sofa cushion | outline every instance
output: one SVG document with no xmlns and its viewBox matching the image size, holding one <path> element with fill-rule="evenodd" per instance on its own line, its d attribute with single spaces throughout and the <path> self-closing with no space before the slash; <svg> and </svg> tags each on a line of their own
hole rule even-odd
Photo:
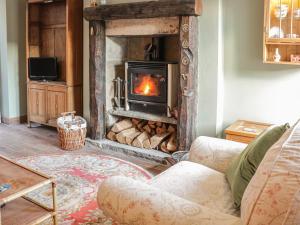
<svg viewBox="0 0 300 225">
<path fill-rule="evenodd" d="M 298 122 L 293 129 L 286 132 L 276 144 L 272 146 L 265 156 L 246 189 L 242 200 L 241 209 L 241 215 L 244 225 L 259 225 L 263 224 L 274 225 L 282 225 L 291 203 L 300 187 L 300 126 Z"/>
<path fill-rule="evenodd" d="M 200 164 L 195 163 L 186 161 L 183 161 L 173 166 L 161 174 L 157 176 L 150 181 L 150 185 L 151 185 L 180 197 L 196 203 L 223 213 L 230 214 L 235 216 L 239 215 L 239 211 L 235 209 L 233 199 L 230 190 L 230 188 L 227 182 L 224 174 L 209 168 Z"/>
<path fill-rule="evenodd" d="M 230 185 L 236 207 L 239 208 L 241 203 L 242 197 L 247 186 L 251 179 L 255 173 L 257 168 L 268 150 L 283 134 L 288 128 L 288 124 L 280 126 L 273 126 L 269 128 L 260 135 L 246 147 L 244 151 L 237 157 L 232 161 L 228 168 L 226 172 L 226 177 Z"/>
</svg>

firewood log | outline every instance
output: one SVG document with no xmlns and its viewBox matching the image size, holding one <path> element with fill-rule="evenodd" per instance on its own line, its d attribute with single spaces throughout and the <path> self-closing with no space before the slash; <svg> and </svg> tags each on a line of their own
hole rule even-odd
<svg viewBox="0 0 300 225">
<path fill-rule="evenodd" d="M 166 124 L 164 124 L 160 127 L 157 127 L 156 130 L 156 134 L 162 134 L 167 132 Z"/>
<path fill-rule="evenodd" d="M 151 136 L 151 137 L 155 135 L 156 135 L 156 130 L 154 129 L 152 129 L 150 134 Z"/>
<path fill-rule="evenodd" d="M 152 130 L 149 125 L 147 125 L 143 127 L 144 131 L 145 131 L 149 134 L 151 134 Z"/>
<path fill-rule="evenodd" d="M 156 125 L 154 124 L 148 124 L 148 125 L 150 128 L 155 130 L 156 129 Z"/>
<path fill-rule="evenodd" d="M 119 133 L 132 127 L 133 125 L 131 121 L 132 120 L 127 119 L 125 119 L 119 122 L 114 124 L 111 130 L 111 131 L 115 133 Z"/>
<path fill-rule="evenodd" d="M 149 137 L 148 139 L 144 140 L 143 143 L 143 147 L 147 149 L 151 149 L 151 145 Z"/>
<path fill-rule="evenodd" d="M 170 152 L 175 152 L 177 149 L 177 140 L 176 135 L 174 132 L 171 137 L 168 141 L 166 147 L 169 153 Z"/>
<path fill-rule="evenodd" d="M 163 127 L 161 126 L 166 125 L 161 122 L 156 122 L 156 126 L 159 127 Z"/>
<path fill-rule="evenodd" d="M 164 140 L 170 136 L 170 133 L 166 133 L 162 134 L 158 134 L 150 138 L 150 148 L 153 149 L 154 149 L 160 145 Z"/>
<path fill-rule="evenodd" d="M 116 137 L 116 133 L 115 133 L 111 131 L 107 134 L 107 138 L 112 141 L 116 141 L 117 140 Z"/>
<path fill-rule="evenodd" d="M 167 148 L 167 142 L 169 141 L 166 141 L 162 142 L 162 143 L 160 147 L 160 150 L 166 153 L 170 153 L 169 152 Z"/>
<path fill-rule="evenodd" d="M 118 142 L 122 144 L 126 144 L 126 137 L 130 136 L 131 134 L 136 132 L 136 129 L 134 128 L 130 128 L 126 130 L 124 130 L 116 135 L 116 138 Z"/>
<path fill-rule="evenodd" d="M 149 137 L 148 133 L 144 131 L 144 132 L 139 135 L 140 136 L 136 137 L 132 143 L 132 146 L 136 147 L 143 148 L 143 142 L 148 139 L 149 139 Z"/>
<path fill-rule="evenodd" d="M 176 131 L 176 130 L 175 126 L 171 125 L 170 124 L 167 130 L 169 133 L 175 133 Z"/>
<path fill-rule="evenodd" d="M 141 121 L 141 119 L 136 119 L 134 118 L 131 120 L 134 126 L 137 126 Z"/>
<path fill-rule="evenodd" d="M 142 121 L 136 126 L 139 131 L 143 132 L 144 131 L 143 127 L 147 124 L 147 121 Z"/>
<path fill-rule="evenodd" d="M 126 136 L 125 140 L 126 138 L 126 144 L 128 145 L 132 145 L 133 140 L 138 136 L 142 133 L 141 132 L 137 130 L 134 130 L 136 131 L 132 133 L 127 136 Z"/>
<path fill-rule="evenodd" d="M 148 121 L 148 124 L 151 125 L 155 125 L 157 123 L 154 121 Z"/>
</svg>

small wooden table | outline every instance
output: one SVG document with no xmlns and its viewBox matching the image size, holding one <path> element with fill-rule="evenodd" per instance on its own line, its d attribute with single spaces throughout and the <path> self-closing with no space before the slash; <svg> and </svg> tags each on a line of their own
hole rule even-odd
<svg viewBox="0 0 300 225">
<path fill-rule="evenodd" d="M 11 186 L 8 190 L 0 193 L 0 225 L 29 225 L 38 224 L 50 218 L 54 219 L 52 224 L 57 225 L 56 208 L 56 185 L 54 179 L 12 161 L 0 155 L 0 185 L 7 184 Z M 52 189 L 52 197 L 53 207 L 49 208 L 25 196 L 25 195 L 46 185 L 51 185 Z"/>
<path fill-rule="evenodd" d="M 260 134 L 266 129 L 272 125 L 272 124 L 263 123 L 250 121 L 242 120 L 238 120 L 230 126 L 225 130 L 226 138 L 228 140 L 245 143 L 248 144 L 252 141 Z"/>
</svg>

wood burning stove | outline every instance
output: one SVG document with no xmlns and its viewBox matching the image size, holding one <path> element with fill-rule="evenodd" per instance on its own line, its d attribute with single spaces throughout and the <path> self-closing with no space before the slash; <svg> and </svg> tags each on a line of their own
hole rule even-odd
<svg viewBox="0 0 300 225">
<path fill-rule="evenodd" d="M 165 116 L 171 116 L 171 112 L 177 105 L 177 93 L 179 77 L 178 70 L 178 65 L 174 63 L 146 61 L 130 61 L 126 63 L 125 88 L 125 109 L 132 111 L 139 111 Z"/>
</svg>

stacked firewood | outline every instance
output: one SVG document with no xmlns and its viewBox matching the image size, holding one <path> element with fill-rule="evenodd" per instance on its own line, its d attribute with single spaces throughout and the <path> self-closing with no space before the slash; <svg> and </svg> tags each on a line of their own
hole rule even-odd
<svg viewBox="0 0 300 225">
<path fill-rule="evenodd" d="M 122 144 L 126 144 L 132 146 L 140 148 L 160 150 L 164 152 L 171 153 L 177 151 L 177 133 L 175 125 L 168 124 L 160 122 L 149 121 L 137 119 L 122 119 L 122 120 L 114 124 L 110 131 L 108 132 L 107 137 L 109 140 L 116 141 Z"/>
</svg>

